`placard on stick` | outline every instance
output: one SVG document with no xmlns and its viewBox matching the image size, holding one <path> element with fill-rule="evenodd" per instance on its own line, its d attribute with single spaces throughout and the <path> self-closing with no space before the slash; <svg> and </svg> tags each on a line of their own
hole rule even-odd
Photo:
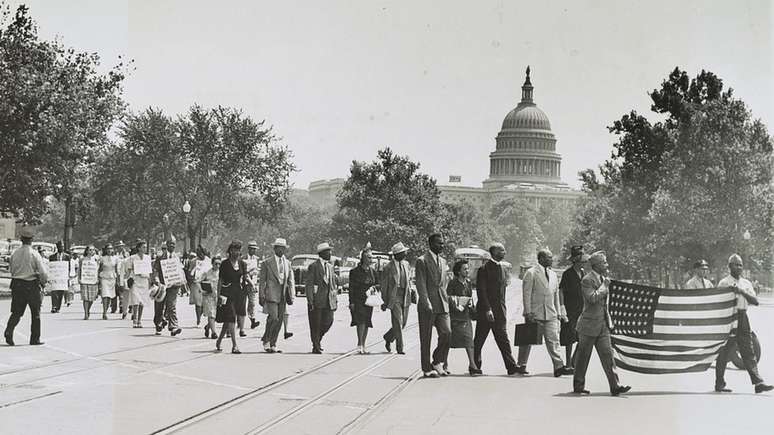
<svg viewBox="0 0 774 435">
<path fill-rule="evenodd" d="M 65 291 L 69 289 L 69 261 L 51 261 L 48 266 L 50 291 Z"/>
<path fill-rule="evenodd" d="M 81 271 L 80 269 L 81 276 L 80 283 L 87 285 L 93 285 L 98 283 L 98 265 L 96 261 L 92 260 L 84 260 L 81 264 Z"/>
<path fill-rule="evenodd" d="M 160 260 L 161 269 L 166 286 L 171 286 L 184 285 L 186 281 L 184 272 L 180 260 L 176 258 L 171 258 L 169 259 L 164 259 Z"/>
</svg>

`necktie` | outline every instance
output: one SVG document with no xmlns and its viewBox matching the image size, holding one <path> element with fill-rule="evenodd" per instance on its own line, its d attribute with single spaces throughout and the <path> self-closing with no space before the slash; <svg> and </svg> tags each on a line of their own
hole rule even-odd
<svg viewBox="0 0 774 435">
<path fill-rule="evenodd" d="M 547 282 L 550 282 L 548 271 L 548 268 L 544 268 L 545 275 Z"/>
</svg>

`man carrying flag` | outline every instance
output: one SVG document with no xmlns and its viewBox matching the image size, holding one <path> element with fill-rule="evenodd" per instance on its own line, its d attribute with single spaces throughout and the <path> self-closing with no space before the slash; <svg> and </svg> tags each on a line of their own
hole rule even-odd
<svg viewBox="0 0 774 435">
<path fill-rule="evenodd" d="M 734 254 L 728 259 L 728 266 L 730 274 L 718 283 L 718 287 L 732 287 L 737 294 L 736 301 L 737 323 L 736 336 L 730 336 L 728 341 L 719 353 L 716 363 L 716 371 L 715 392 L 731 392 L 732 390 L 726 387 L 724 375 L 728 359 L 736 344 L 746 369 L 754 386 L 755 393 L 765 392 L 774 389 L 771 385 L 765 384 L 759 373 L 753 350 L 750 322 L 746 313 L 748 304 L 757 305 L 759 304 L 751 282 L 741 276 L 743 269 L 743 263 L 740 255 Z"/>
</svg>

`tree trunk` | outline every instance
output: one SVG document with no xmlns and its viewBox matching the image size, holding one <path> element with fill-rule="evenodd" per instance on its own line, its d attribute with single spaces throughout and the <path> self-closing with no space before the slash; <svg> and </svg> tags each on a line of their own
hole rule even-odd
<svg viewBox="0 0 774 435">
<path fill-rule="evenodd" d="M 68 251 L 72 242 L 72 237 L 73 229 L 75 222 L 75 212 L 73 203 L 72 199 L 68 196 L 65 200 L 64 232 L 63 242 L 65 251 Z"/>
</svg>

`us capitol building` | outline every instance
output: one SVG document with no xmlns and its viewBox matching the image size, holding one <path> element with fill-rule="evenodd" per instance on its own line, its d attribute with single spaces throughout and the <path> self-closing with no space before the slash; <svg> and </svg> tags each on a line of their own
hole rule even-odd
<svg viewBox="0 0 774 435">
<path fill-rule="evenodd" d="M 496 137 L 496 149 L 489 154 L 490 164 L 489 177 L 482 182 L 482 187 L 468 187 L 454 183 L 460 181 L 460 177 L 450 176 L 448 185 L 439 185 L 442 201 L 450 203 L 466 201 L 485 210 L 502 200 L 515 197 L 526 200 L 537 206 L 546 201 L 573 203 L 584 193 L 572 189 L 561 180 L 561 155 L 556 152 L 556 138 L 551 129 L 550 121 L 544 112 L 533 102 L 533 87 L 530 80 L 530 70 L 527 66 L 525 82 L 522 87 L 522 98 L 519 104 L 505 116 L 500 131 Z M 324 205 L 335 203 L 335 196 L 346 181 L 342 177 L 337 179 L 312 181 L 309 186 L 309 197 L 314 201 Z"/>
</svg>

